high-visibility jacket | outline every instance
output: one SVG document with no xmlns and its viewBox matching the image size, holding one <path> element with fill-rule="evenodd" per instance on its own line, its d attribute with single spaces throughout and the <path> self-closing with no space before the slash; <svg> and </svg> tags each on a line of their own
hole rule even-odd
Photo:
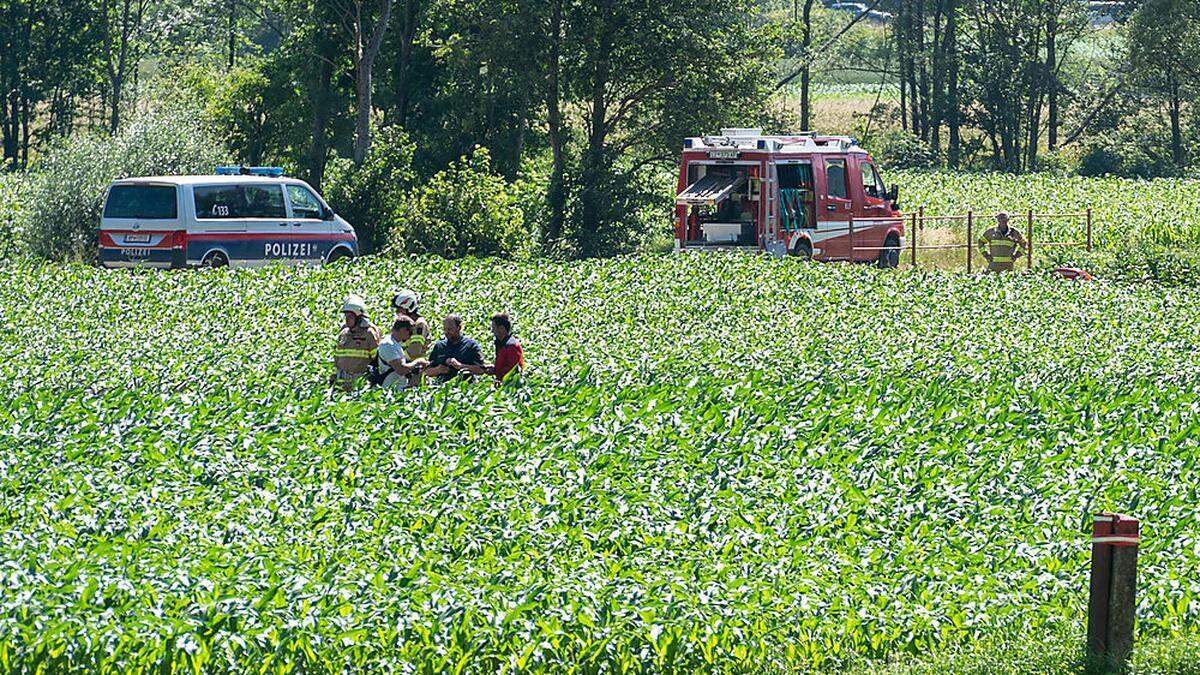
<svg viewBox="0 0 1200 675">
<path fill-rule="evenodd" d="M 1015 262 L 1021 255 L 1026 243 L 1020 232 L 1015 228 L 1010 226 L 1007 234 L 1001 234 L 997 227 L 990 228 L 981 235 L 978 241 L 978 245 L 982 253 L 990 257 L 988 270 L 995 272 L 1012 270 Z"/>
<path fill-rule="evenodd" d="M 415 322 L 414 331 L 409 339 L 403 345 L 404 349 L 410 360 L 421 358 L 427 355 L 429 347 L 431 330 L 427 322 L 422 318 Z"/>
<path fill-rule="evenodd" d="M 352 388 L 358 380 L 367 374 L 374 359 L 381 339 L 379 330 L 364 317 L 352 328 L 343 327 L 338 336 L 334 356 L 334 361 L 337 372 L 337 379 L 344 388 Z"/>
</svg>

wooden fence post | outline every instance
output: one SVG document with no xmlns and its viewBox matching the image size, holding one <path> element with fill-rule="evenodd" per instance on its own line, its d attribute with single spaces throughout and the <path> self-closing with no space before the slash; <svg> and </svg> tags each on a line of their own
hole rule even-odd
<svg viewBox="0 0 1200 675">
<path fill-rule="evenodd" d="M 1033 249 L 1034 244 L 1033 227 L 1034 219 L 1032 210 L 1029 210 L 1027 218 L 1027 227 L 1028 231 L 1027 248 L 1027 269 L 1032 271 Z"/>
<path fill-rule="evenodd" d="M 1102 666 L 1120 668 L 1132 653 L 1136 600 L 1136 574 L 1138 547 L 1140 543 L 1140 525 L 1137 519 L 1113 513 L 1100 513 L 1093 518 L 1092 552 L 1087 639 L 1087 648 L 1089 655 L 1102 661 Z"/>
<path fill-rule="evenodd" d="M 967 258 L 966 265 L 968 274 L 972 273 L 973 265 L 973 211 L 968 211 L 967 216 L 966 236 L 967 238 Z"/>
</svg>

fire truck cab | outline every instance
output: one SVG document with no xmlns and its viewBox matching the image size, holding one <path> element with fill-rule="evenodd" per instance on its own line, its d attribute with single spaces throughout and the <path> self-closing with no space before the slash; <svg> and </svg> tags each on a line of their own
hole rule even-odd
<svg viewBox="0 0 1200 675">
<path fill-rule="evenodd" d="M 883 267 L 896 267 L 905 230 L 897 204 L 897 188 L 887 189 L 872 157 L 851 138 L 810 133 L 782 136 L 764 136 L 759 129 L 723 129 L 721 135 L 685 138 L 677 189 L 675 228 L 675 250 L 737 249 L 765 251 L 778 255 L 788 254 L 825 261 L 846 260 L 876 262 Z"/>
</svg>

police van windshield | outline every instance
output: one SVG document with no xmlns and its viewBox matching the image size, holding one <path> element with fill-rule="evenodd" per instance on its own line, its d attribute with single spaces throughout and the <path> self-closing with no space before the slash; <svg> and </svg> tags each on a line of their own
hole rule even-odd
<svg viewBox="0 0 1200 675">
<path fill-rule="evenodd" d="M 175 219 L 177 215 L 176 186 L 123 184 L 110 187 L 103 215 L 106 218 L 123 219 Z"/>
</svg>

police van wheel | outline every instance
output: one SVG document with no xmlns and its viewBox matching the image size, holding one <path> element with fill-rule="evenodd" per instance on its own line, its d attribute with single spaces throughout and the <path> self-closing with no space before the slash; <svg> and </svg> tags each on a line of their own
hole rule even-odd
<svg viewBox="0 0 1200 675">
<path fill-rule="evenodd" d="M 893 235 L 889 235 L 886 240 L 883 248 L 880 252 L 878 263 L 878 267 L 882 269 L 893 269 L 899 266 L 900 248 L 900 241 Z"/>
<path fill-rule="evenodd" d="M 792 249 L 790 253 L 794 257 L 804 260 L 811 260 L 813 255 L 812 246 L 807 240 L 800 240 Z"/>
<path fill-rule="evenodd" d="M 326 261 L 326 264 L 332 264 L 344 260 L 350 259 L 354 256 L 342 248 L 338 248 L 331 251 Z"/>
<path fill-rule="evenodd" d="M 210 268 L 228 267 L 229 263 L 228 257 L 223 253 L 219 251 L 216 251 L 211 253 L 204 259 L 203 266 Z"/>
</svg>

